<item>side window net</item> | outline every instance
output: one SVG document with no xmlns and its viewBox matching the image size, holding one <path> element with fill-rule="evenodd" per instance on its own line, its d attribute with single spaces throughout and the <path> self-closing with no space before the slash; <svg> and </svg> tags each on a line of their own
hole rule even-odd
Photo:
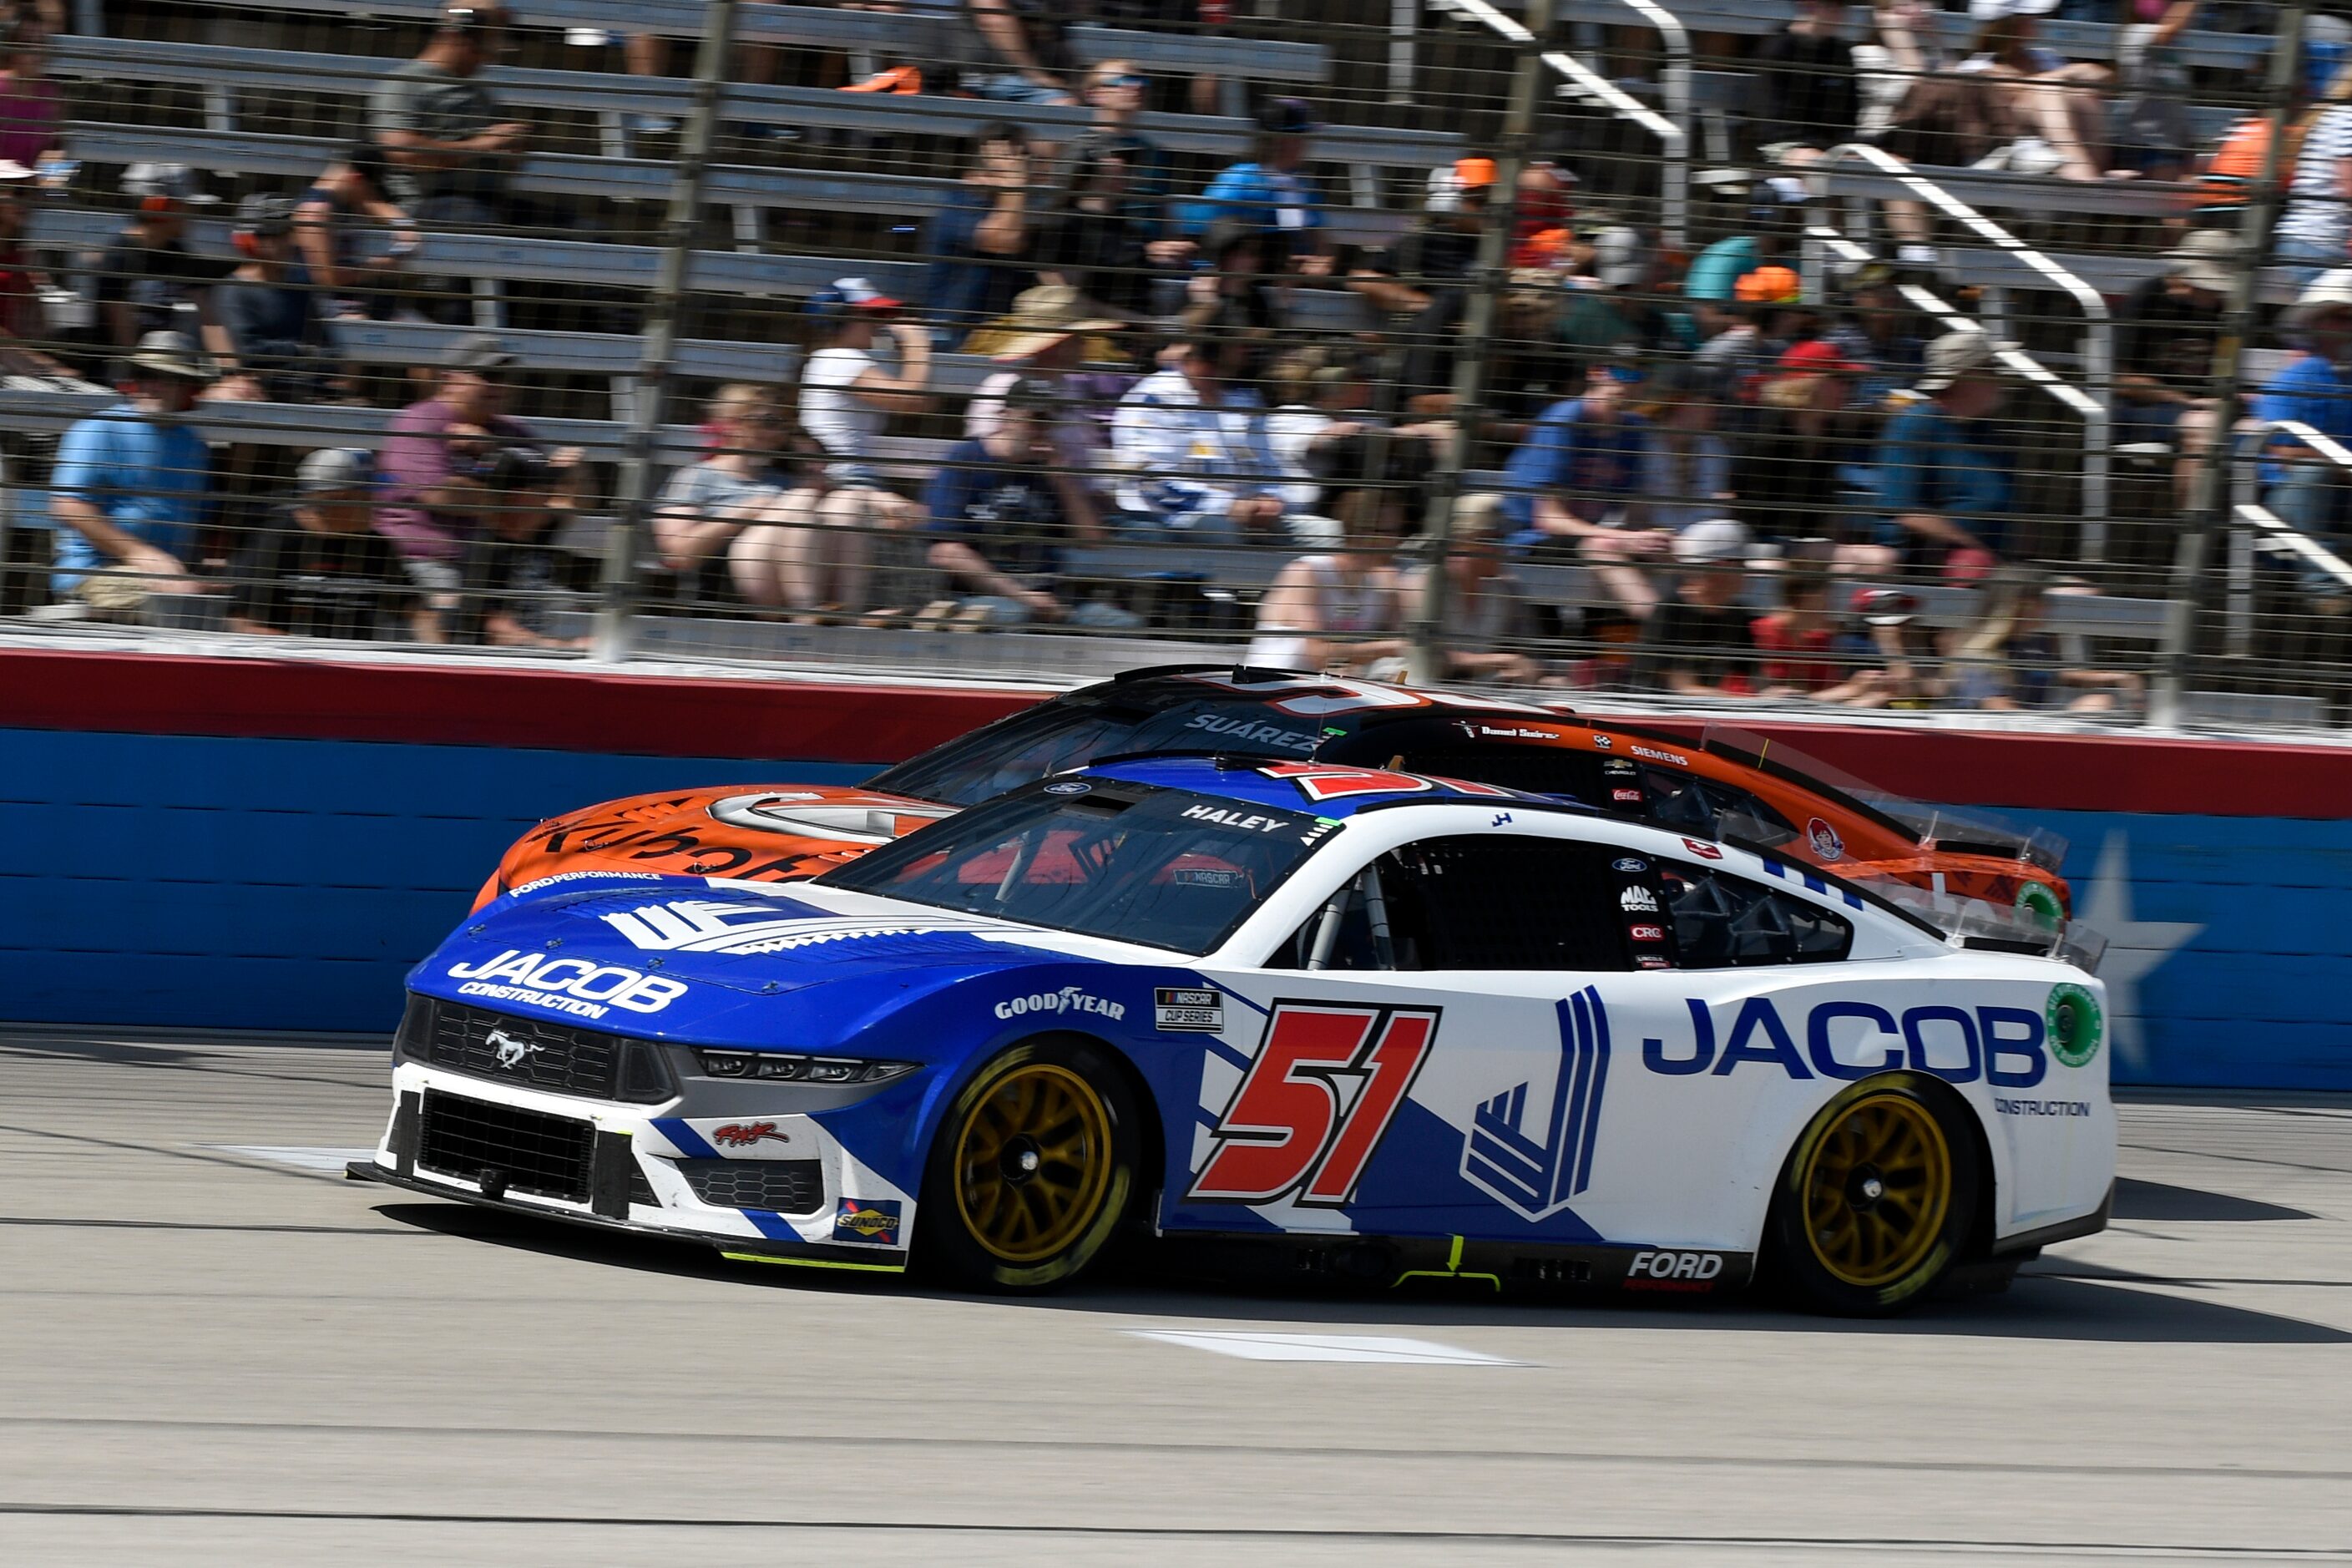
<svg viewBox="0 0 2352 1568">
<path fill-rule="evenodd" d="M 1645 766 L 1642 771 L 1653 818 L 1660 826 L 1709 839 L 1733 839 L 1773 848 L 1798 837 L 1797 828 L 1771 805 L 1745 790 L 1674 770 Z"/>
<path fill-rule="evenodd" d="M 1851 949 L 1852 927 L 1844 919 L 1794 897 L 1724 873 L 1666 863 L 1660 868 L 1665 903 L 1674 923 L 1678 966 L 1686 969 L 1826 962 L 1843 959 Z"/>
</svg>

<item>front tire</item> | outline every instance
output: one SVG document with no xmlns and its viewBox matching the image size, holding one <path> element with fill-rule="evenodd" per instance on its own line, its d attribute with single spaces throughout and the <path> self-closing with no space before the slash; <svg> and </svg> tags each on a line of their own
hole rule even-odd
<svg viewBox="0 0 2352 1568">
<path fill-rule="evenodd" d="M 1019 1044 L 985 1064 L 952 1101 L 939 1128 L 925 1173 L 916 1250 L 918 1266 L 961 1286 L 1003 1292 L 1032 1292 L 1065 1285 L 1092 1265 L 1114 1237 L 1136 1193 L 1141 1140 L 1139 1112 L 1124 1076 L 1102 1047 L 1080 1039 L 1047 1037 Z"/>
<path fill-rule="evenodd" d="M 1897 1071 L 1858 1081 L 1832 1100 L 1805 1127 L 1783 1167 L 1768 1225 L 1769 1265 L 1785 1290 L 1810 1310 L 1843 1316 L 1889 1316 L 1906 1310 L 1940 1280 L 1963 1253 L 1974 1221 L 1982 1173 L 1965 1108 L 1939 1079 Z"/>
</svg>

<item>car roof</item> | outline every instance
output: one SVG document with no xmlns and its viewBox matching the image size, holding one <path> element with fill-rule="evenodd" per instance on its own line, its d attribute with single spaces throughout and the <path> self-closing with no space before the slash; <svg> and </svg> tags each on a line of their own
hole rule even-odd
<svg viewBox="0 0 2352 1568">
<path fill-rule="evenodd" d="M 1076 776 L 1101 777 L 1231 799 L 1238 804 L 1343 819 L 1370 809 L 1398 805 L 1490 804 L 1499 800 L 1585 816 L 1599 816 L 1583 804 L 1495 786 L 1380 769 L 1273 760 L 1259 755 L 1146 755 L 1098 763 L 1076 771 Z"/>
</svg>

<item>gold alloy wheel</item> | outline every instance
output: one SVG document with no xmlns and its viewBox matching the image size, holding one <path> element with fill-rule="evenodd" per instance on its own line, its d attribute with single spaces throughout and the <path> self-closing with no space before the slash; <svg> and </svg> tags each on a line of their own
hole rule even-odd
<svg viewBox="0 0 2352 1568">
<path fill-rule="evenodd" d="M 1927 1107 L 1904 1095 L 1882 1093 L 1860 1099 L 1845 1110 L 1815 1143 L 1800 1183 L 1808 1237 L 1816 1258 L 1835 1279 L 1851 1287 L 1877 1289 L 1905 1278 L 1930 1254 L 1943 1231 L 1953 1193 L 1953 1160 L 1943 1130 Z"/>
<path fill-rule="evenodd" d="M 1078 1073 L 1051 1063 L 1034 1062 L 1007 1072 L 968 1113 L 952 1146 L 957 1205 L 970 1235 L 987 1251 L 1011 1264 L 1032 1264 L 1051 1257 L 1082 1237 L 1097 1219 L 1111 1180 L 1113 1162 L 1110 1117 L 1100 1094 Z"/>
</svg>

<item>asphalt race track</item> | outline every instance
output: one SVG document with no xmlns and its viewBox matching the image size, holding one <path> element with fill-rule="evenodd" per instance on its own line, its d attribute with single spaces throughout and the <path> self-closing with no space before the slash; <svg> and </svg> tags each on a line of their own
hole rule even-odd
<svg viewBox="0 0 2352 1568">
<path fill-rule="evenodd" d="M 0 1036 L 0 1562 L 273 1564 L 702 1563 L 1255 1563 L 2352 1562 L 2352 1102 L 2310 1099 L 2126 1105 L 2116 1229 L 2052 1250 L 2008 1296 L 1939 1307 L 1889 1326 L 1804 1320 L 1754 1305 L 1527 1307 L 1451 1294 L 1312 1298 L 1208 1289 L 1144 1269 L 1045 1301 L 978 1300 L 806 1278 L 431 1202 L 303 1167 L 373 1142 L 386 1108 L 383 1048 L 23 1032 Z"/>
</svg>

